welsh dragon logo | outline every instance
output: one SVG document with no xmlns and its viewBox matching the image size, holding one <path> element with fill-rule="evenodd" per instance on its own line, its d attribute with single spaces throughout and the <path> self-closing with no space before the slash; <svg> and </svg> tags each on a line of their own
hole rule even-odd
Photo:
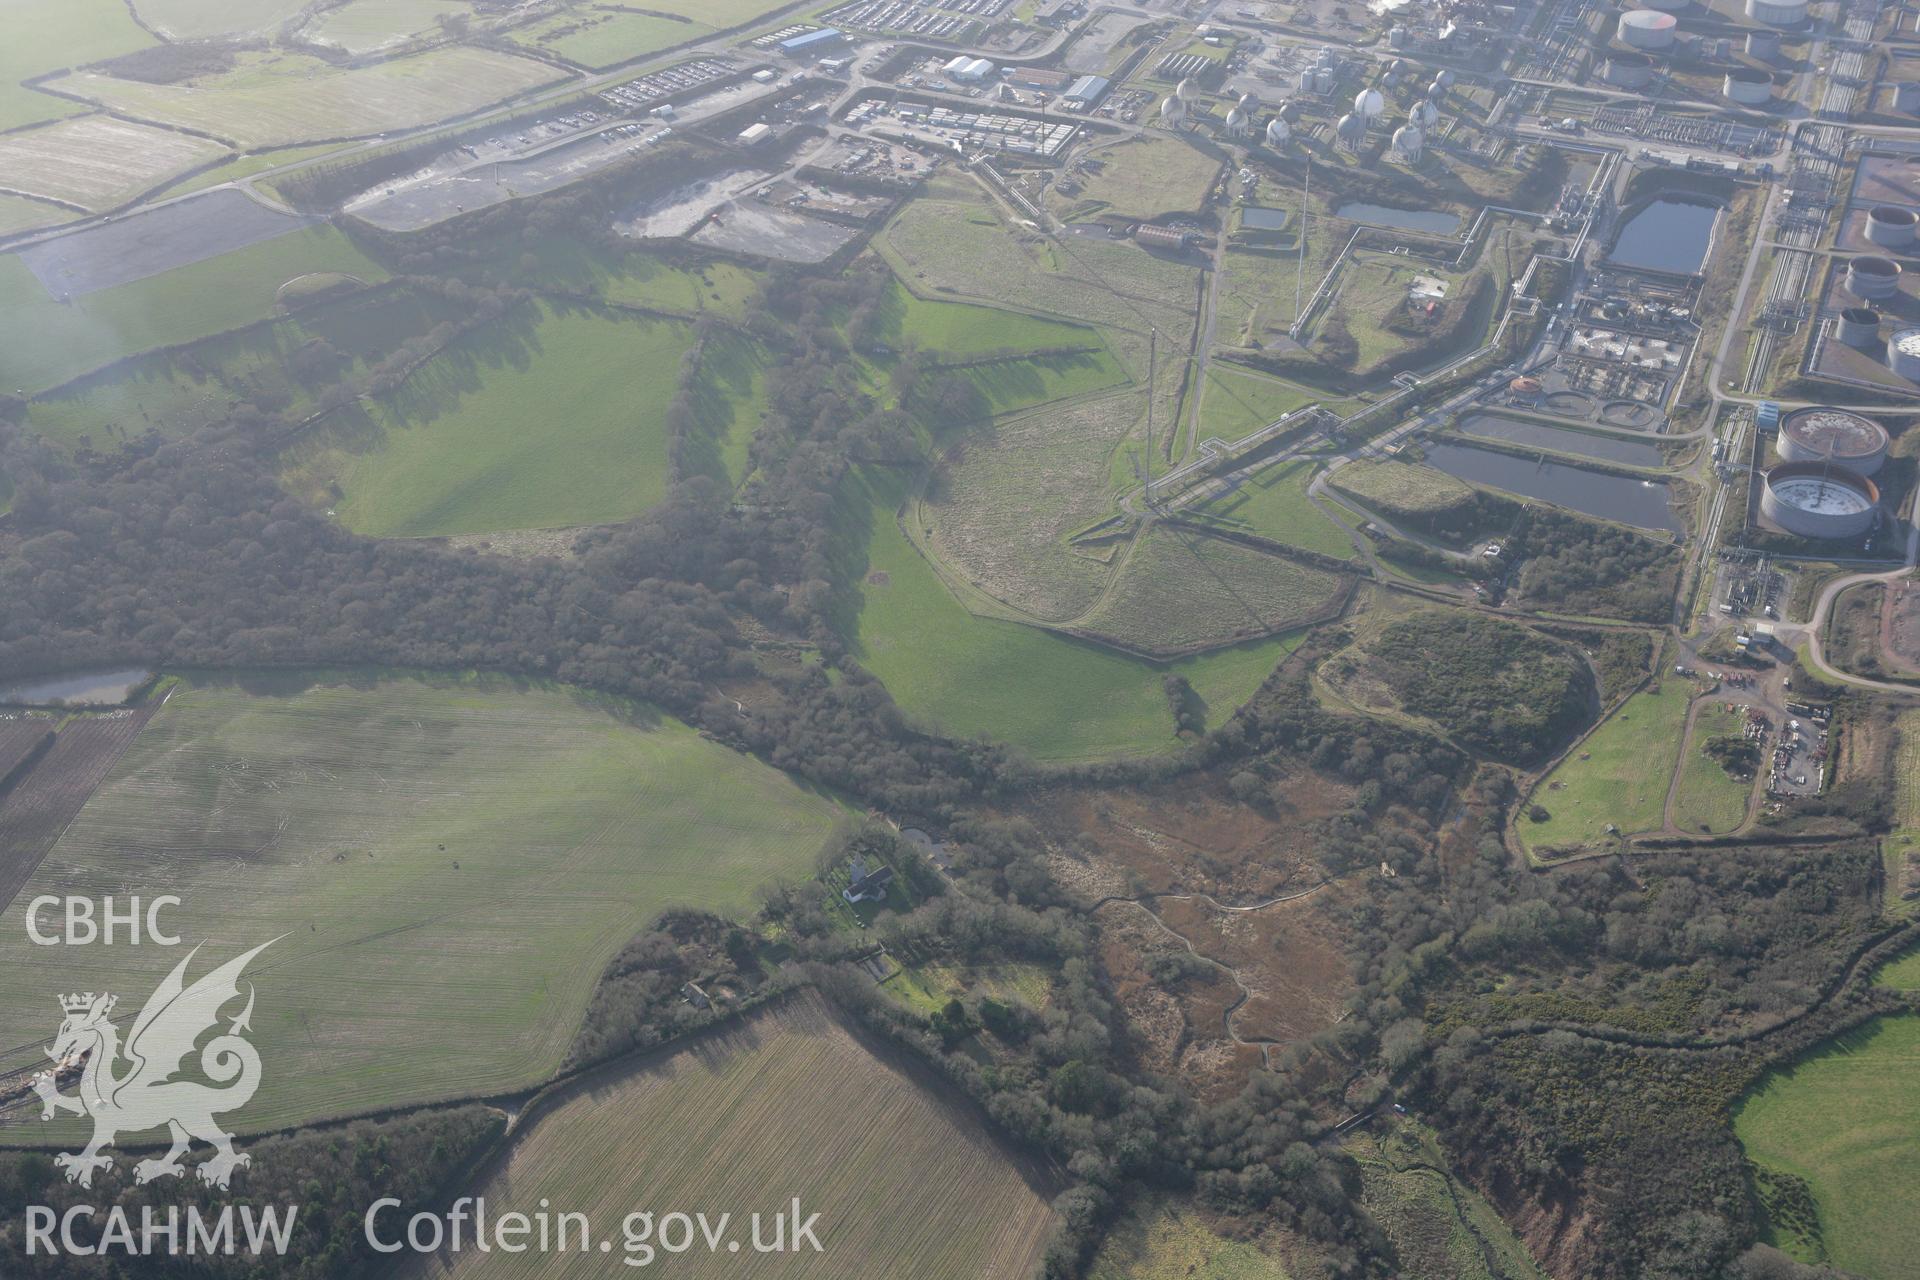
<svg viewBox="0 0 1920 1280">
<path fill-rule="evenodd" d="M 214 1147 L 216 1154 L 198 1169 L 204 1183 L 226 1188 L 234 1171 L 251 1163 L 214 1117 L 243 1107 L 256 1092 L 262 1075 L 259 1054 L 240 1033 L 249 1031 L 255 993 L 248 984 L 245 1009 L 199 1051 L 199 1070 L 213 1085 L 190 1079 L 176 1079 L 203 1034 L 218 1025 L 223 1007 L 240 996 L 240 975 L 269 942 L 236 958 L 188 986 L 183 977 L 198 947 L 177 965 L 147 1001 L 122 1042 L 111 1015 L 118 997 L 90 992 L 60 997 L 64 1019 L 47 1055 L 60 1065 L 84 1061 L 77 1097 L 59 1093 L 55 1072 L 42 1073 L 33 1083 L 43 1102 L 43 1121 L 60 1112 L 87 1115 L 96 1128 L 84 1150 L 54 1157 L 69 1180 L 90 1188 L 94 1170 L 112 1166 L 112 1158 L 100 1153 L 121 1135 L 166 1127 L 172 1146 L 164 1156 L 135 1163 L 137 1183 L 183 1174 L 181 1159 L 195 1138 Z"/>
</svg>

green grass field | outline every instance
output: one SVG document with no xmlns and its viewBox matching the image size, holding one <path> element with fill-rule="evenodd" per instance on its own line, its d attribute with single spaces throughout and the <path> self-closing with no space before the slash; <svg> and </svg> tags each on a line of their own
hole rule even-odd
<svg viewBox="0 0 1920 1280">
<path fill-rule="evenodd" d="M 1166 653 L 1284 632 L 1316 620 L 1337 598 L 1342 584 L 1339 574 L 1222 539 L 1160 525 L 1147 530 L 1133 550 L 1119 581 L 1087 619 L 1085 629 L 1135 650 Z"/>
<path fill-rule="evenodd" d="M 299 13 L 305 6 L 304 0 L 252 0 L 244 6 L 236 6 L 225 0 L 140 0 L 136 7 L 145 22 L 176 39 L 199 39 L 225 35 L 270 34 L 282 23 Z"/>
<path fill-rule="evenodd" d="M 1351 558 L 1355 553 L 1351 538 L 1307 498 L 1307 492 L 1316 464 L 1306 459 L 1267 468 L 1231 493 L 1206 505 L 1205 512 L 1258 535 L 1340 558 Z"/>
<path fill-rule="evenodd" d="M 879 330 L 885 340 L 898 347 L 910 341 L 921 350 L 952 358 L 967 358 L 991 353 L 1068 347 L 1081 348 L 1102 346 L 1101 338 L 1094 328 L 1003 309 L 920 298 L 896 282 L 880 307 Z"/>
<path fill-rule="evenodd" d="M 0 130 L 70 115 L 85 109 L 79 103 L 25 87 L 22 81 L 66 68 L 102 60 L 154 45 L 157 41 L 137 24 L 123 0 L 8 0 L 4 10 L 4 38 L 0 38 Z"/>
<path fill-rule="evenodd" d="M 1398 515 L 1430 516 L 1450 511 L 1471 501 L 1474 491 L 1470 486 L 1445 473 L 1421 464 L 1398 461 L 1362 461 L 1352 462 L 1333 473 L 1329 483 L 1391 516 Z"/>
<path fill-rule="evenodd" d="M 0 237 L 76 220 L 83 216 L 75 211 L 41 200 L 12 195 L 0 195 Z"/>
<path fill-rule="evenodd" d="M 1253 373 L 1244 372 L 1217 362 L 1210 365 L 1202 384 L 1200 407 L 1200 437 L 1216 436 L 1230 443 L 1300 408 L 1318 403 L 1343 416 L 1357 406 L 1355 401 L 1329 398 L 1323 393 L 1301 385 Z"/>
<path fill-rule="evenodd" d="M 296 452 L 288 461 L 295 491 L 333 493 L 331 504 L 347 527 L 373 536 L 433 536 L 612 522 L 638 515 L 664 496 L 669 472 L 666 414 L 681 357 L 693 341 L 689 327 L 677 322 L 630 319 L 583 308 L 560 310 L 538 303 L 457 339 L 366 414 L 346 415 L 320 448 Z"/>
<path fill-rule="evenodd" d="M 384 280 L 388 274 L 333 227 L 323 225 L 299 230 L 211 259 L 61 303 L 54 300 L 15 255 L 0 255 L 0 386 L 35 392 L 57 385 L 123 357 L 164 345 L 179 344 L 256 322 L 272 314 L 277 290 L 286 281 L 310 272 L 336 271 L 351 274 L 368 283 Z"/>
<path fill-rule="evenodd" d="M 1913 1085 L 1920 1068 L 1920 1016 L 1907 1014 L 1882 1018 L 1842 1037 L 1791 1066 L 1771 1073 L 1735 1108 L 1734 1128 L 1749 1157 L 1763 1166 L 1806 1180 L 1818 1208 L 1819 1242 L 1781 1231 L 1778 1244 L 1805 1259 L 1819 1255 L 1840 1269 L 1874 1280 L 1912 1280 L 1920 1275 L 1920 1255 L 1912 1249 L 1913 1188 L 1920 1183 L 1920 1090 Z"/>
<path fill-rule="evenodd" d="M 1904 953 L 1885 965 L 1876 973 L 1874 981 L 1878 985 L 1901 990 L 1920 990 L 1920 948 L 1915 948 Z"/>
<path fill-rule="evenodd" d="M 872 1053 L 819 1001 L 801 996 L 635 1070 L 599 1072 L 538 1117 L 479 1190 L 492 1213 L 535 1212 L 545 1203 L 586 1214 L 624 1259 L 622 1223 L 631 1211 L 730 1213 L 740 1254 L 700 1247 L 681 1255 L 655 1255 L 674 1276 L 699 1278 L 775 1272 L 805 1280 L 890 1276 L 932 1280 L 1033 1275 L 1054 1217 L 1047 1200 L 1054 1186 L 1043 1172 L 1028 1173 L 989 1137 L 985 1121 L 940 1097 L 937 1084 Z M 498 1277 L 603 1277 L 625 1269 L 596 1249 L 575 1252 L 467 1253 L 420 1268 L 419 1274 L 488 1280 Z M 819 1252 L 807 1249 L 761 1260 L 748 1251 L 751 1215 L 784 1211 L 795 1196 L 818 1218 Z"/>
<path fill-rule="evenodd" d="M 1581 846 L 1606 840 L 1605 827 L 1611 823 L 1627 834 L 1661 827 L 1666 795 L 1681 745 L 1681 735 L 1693 689 L 1677 679 L 1638 693 L 1570 753 L 1536 788 L 1528 803 L 1543 806 L 1551 816 L 1547 822 L 1536 823 L 1523 811 L 1516 827 L 1529 849 Z"/>
<path fill-rule="evenodd" d="M 335 46 L 357 55 L 392 47 L 414 37 L 438 32 L 440 18 L 472 17 L 473 7 L 458 0 L 352 0 L 346 5 L 325 12 L 307 25 L 302 34 L 311 42 Z"/>
<path fill-rule="evenodd" d="M 1740 733 L 1740 718 L 1711 703 L 1700 710 L 1692 743 L 1687 749 L 1675 798 L 1673 817 L 1676 827 L 1688 833 L 1725 834 L 1737 828 L 1745 819 L 1752 782 L 1733 779 L 1703 748 L 1710 737 Z"/>
<path fill-rule="evenodd" d="M 1124 656 L 1099 646 L 1016 623 L 976 617 L 956 601 L 898 526 L 893 513 L 905 490 L 898 480 L 868 477 L 843 505 L 851 539 L 866 549 L 861 583 L 847 629 L 855 656 L 883 681 L 904 711 L 954 736 L 989 735 L 1045 760 L 1080 760 L 1160 753 L 1177 746 L 1161 677 L 1170 670 L 1185 677 L 1208 706 L 1208 724 L 1216 725 L 1253 693 L 1282 657 L 1298 644 L 1298 636 L 1273 639 L 1161 665 Z"/>
<path fill-rule="evenodd" d="M 19 915 L 36 893 L 179 895 L 178 933 L 208 947 L 195 970 L 277 936 L 251 973 L 259 988 L 254 1041 L 268 1067 L 259 1095 L 235 1120 L 249 1132 L 448 1097 L 496 1094 L 537 1084 L 560 1066 L 607 960 L 670 905 L 733 913 L 751 908 L 754 888 L 781 876 L 806 877 L 842 812 L 836 804 L 646 708 L 555 687 L 524 687 L 502 680 L 353 675 L 239 677 L 180 689 L 146 727 L 19 896 L 0 933 L 0 963 L 13 978 L 0 993 L 0 1016 L 28 1048 L 0 1061 L 10 1071 L 39 1054 L 31 1034 L 50 1029 L 48 991 L 113 990 L 134 1006 L 181 956 L 160 947 L 34 948 Z M 16 1140 L 66 1141 L 36 1120 Z"/>
<path fill-rule="evenodd" d="M 154 431 L 175 438 L 221 417 L 242 397 L 284 406 L 290 413 L 311 410 L 314 387 L 302 382 L 287 359 L 306 343 L 323 338 L 350 366 L 344 374 L 363 373 L 407 339 L 423 334 L 456 314 L 449 305 L 427 295 L 390 287 L 367 291 L 304 308 L 297 315 L 206 338 L 175 353 L 157 352 L 125 361 L 98 375 L 86 377 L 29 401 L 27 422 L 54 444 L 69 447 L 88 442 L 98 449 Z"/>
<path fill-rule="evenodd" d="M 189 128 L 249 149 L 365 135 L 421 126 L 463 115 L 564 78 L 561 70 L 536 60 L 467 46 L 447 46 L 358 68 L 339 68 L 310 55 L 274 51 L 243 53 L 235 69 L 203 80 L 174 84 L 154 84 L 86 72 L 54 81 L 59 89 L 130 116 Z"/>
<path fill-rule="evenodd" d="M 1101 167 L 1086 177 L 1077 193 L 1056 192 L 1051 201 L 1059 210 L 1072 210 L 1076 219 L 1097 214 L 1128 219 L 1152 219 L 1166 214 L 1198 212 L 1223 162 L 1204 153 L 1183 138 L 1161 133 L 1149 133 L 1107 144 L 1087 153 L 1087 160 Z"/>
<path fill-rule="evenodd" d="M 596 70 L 616 66 L 655 52 L 711 36 L 716 29 L 703 22 L 638 12 L 615 5 L 581 4 L 513 32 L 514 43 Z"/>
<path fill-rule="evenodd" d="M 1882 840 L 1888 871 L 1888 909 L 1891 914 L 1908 915 L 1920 910 L 1920 898 L 1903 897 L 1907 859 L 1920 844 L 1920 711 L 1909 709 L 1900 712 L 1897 724 L 1899 744 L 1894 761 L 1894 793 L 1895 827 Z"/>
<path fill-rule="evenodd" d="M 228 149 L 211 140 L 95 114 L 0 135 L 0 171 L 9 187 L 27 194 L 74 205 L 96 212 L 117 207 L 176 175 L 226 155 Z"/>
</svg>

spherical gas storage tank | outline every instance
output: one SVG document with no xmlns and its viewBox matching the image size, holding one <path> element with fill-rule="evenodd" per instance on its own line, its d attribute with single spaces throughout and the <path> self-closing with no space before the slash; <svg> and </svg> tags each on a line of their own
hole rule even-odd
<svg viewBox="0 0 1920 1280">
<path fill-rule="evenodd" d="M 1725 73 L 1722 92 L 1728 100 L 1742 105 L 1757 106 L 1766 104 L 1773 97 L 1773 81 L 1771 76 L 1764 71 L 1742 67 L 1738 67 Z"/>
<path fill-rule="evenodd" d="M 1277 115 L 1266 124 L 1265 137 L 1269 146 L 1280 147 L 1287 145 L 1291 138 L 1292 128 L 1282 116 Z"/>
<path fill-rule="evenodd" d="M 1872 480 L 1844 468 L 1823 463 L 1784 463 L 1769 470 L 1762 479 L 1761 516 L 1791 534 L 1818 539 L 1842 539 L 1862 536 L 1874 527 L 1878 514 L 1879 493 Z"/>
<path fill-rule="evenodd" d="M 1911 382 L 1920 383 L 1920 328 L 1906 328 L 1896 332 L 1889 338 L 1887 347 L 1888 363 L 1893 372 Z"/>
<path fill-rule="evenodd" d="M 1876 422 L 1852 411 L 1826 407 L 1811 407 L 1792 412 L 1782 419 L 1777 444 L 1778 455 L 1786 462 L 1832 462 L 1862 476 L 1869 476 L 1877 472 L 1885 461 L 1889 446 L 1888 432 Z"/>
<path fill-rule="evenodd" d="M 1774 27 L 1792 27 L 1804 24 L 1809 16 L 1809 0 L 1746 0 L 1745 15 L 1752 20 Z"/>
<path fill-rule="evenodd" d="M 1867 215 L 1865 234 L 1867 240 L 1882 247 L 1900 249 L 1912 246 L 1916 239 L 1916 226 L 1920 224 L 1920 216 L 1912 210 L 1900 206 L 1882 205 L 1871 208 Z"/>
<path fill-rule="evenodd" d="M 1607 84 L 1619 88 L 1632 90 L 1645 88 L 1653 82 L 1655 66 L 1654 60 L 1646 54 L 1622 51 L 1616 51 L 1609 54 L 1602 67 L 1601 79 Z"/>
<path fill-rule="evenodd" d="M 1870 301 L 1891 297 L 1899 291 L 1902 267 L 1891 259 L 1877 255 L 1862 255 L 1850 259 L 1847 264 L 1844 282 L 1846 290 L 1855 297 Z"/>
<path fill-rule="evenodd" d="M 1623 13 L 1618 22 L 1615 34 L 1622 43 L 1640 49 L 1662 49 L 1670 47 L 1675 41 L 1678 23 L 1672 14 L 1650 9 L 1637 8 Z"/>
<path fill-rule="evenodd" d="M 1872 308 L 1863 306 L 1844 308 L 1836 322 L 1834 336 L 1845 345 L 1857 349 L 1864 350 L 1877 345 L 1879 327 L 1881 319 L 1880 314 Z"/>
</svg>

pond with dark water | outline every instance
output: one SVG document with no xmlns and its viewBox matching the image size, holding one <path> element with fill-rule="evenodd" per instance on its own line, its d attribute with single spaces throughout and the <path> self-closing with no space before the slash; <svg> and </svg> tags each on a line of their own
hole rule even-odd
<svg viewBox="0 0 1920 1280">
<path fill-rule="evenodd" d="M 1287 226 L 1291 216 L 1289 210 L 1248 205 L 1241 208 L 1241 227 L 1259 230 L 1281 230 Z"/>
<path fill-rule="evenodd" d="M 1460 479 L 1548 502 L 1593 516 L 1643 528 L 1678 532 L 1681 526 L 1669 503 L 1669 490 L 1665 484 L 1606 474 L 1569 464 L 1540 461 L 1465 445 L 1429 441 L 1423 447 L 1427 464 Z"/>
<path fill-rule="evenodd" d="M 1443 211 L 1398 209 L 1364 202 L 1348 202 L 1335 209 L 1333 216 L 1370 225 L 1390 227 L 1411 231 L 1440 235 L 1451 234 L 1458 229 L 1461 221 L 1458 215 Z"/>
<path fill-rule="evenodd" d="M 1681 274 L 1692 274 L 1702 270 L 1721 206 L 1700 200 L 1666 197 L 1653 200 L 1625 223 L 1607 260 L 1617 265 Z"/>
<path fill-rule="evenodd" d="M 115 706 L 124 703 L 133 690 L 149 679 L 152 673 L 145 669 L 120 669 L 108 671 L 84 672 L 38 678 L 0 686 L 0 705 L 38 706 L 43 705 L 91 706 Z"/>
<path fill-rule="evenodd" d="M 1655 467 L 1663 465 L 1664 459 L 1658 446 L 1650 442 L 1604 436 L 1539 423 L 1493 415 L 1474 415 L 1461 421 L 1461 431 L 1471 435 L 1634 466 Z"/>
</svg>

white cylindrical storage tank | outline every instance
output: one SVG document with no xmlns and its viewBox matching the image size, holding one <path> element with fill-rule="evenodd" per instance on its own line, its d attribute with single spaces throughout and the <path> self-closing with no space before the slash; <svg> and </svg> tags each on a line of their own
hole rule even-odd
<svg viewBox="0 0 1920 1280">
<path fill-rule="evenodd" d="M 1655 64 L 1652 58 L 1644 54 L 1621 51 L 1616 51 L 1609 54 L 1602 67 L 1602 80 L 1612 86 L 1625 89 L 1640 89 L 1649 86 L 1653 81 Z"/>
<path fill-rule="evenodd" d="M 1335 80 L 1334 72 L 1325 68 L 1320 68 L 1315 71 L 1313 89 L 1323 95 L 1333 91 Z"/>
<path fill-rule="evenodd" d="M 1276 115 L 1266 126 L 1265 135 L 1267 143 L 1271 146 L 1278 147 L 1285 146 L 1291 139 L 1291 128 L 1284 118 Z"/>
<path fill-rule="evenodd" d="M 1773 97 L 1773 81 L 1768 73 L 1755 69 L 1739 67 L 1727 72 L 1724 78 L 1723 93 L 1728 100 L 1742 105 L 1757 106 L 1767 103 Z"/>
<path fill-rule="evenodd" d="M 1836 464 L 1810 463 L 1785 463 L 1765 473 L 1761 498 L 1761 516 L 1789 533 L 1821 540 L 1861 537 L 1875 526 L 1878 514 L 1879 492 L 1871 480 Z"/>
<path fill-rule="evenodd" d="M 1642 49 L 1660 49 L 1670 47 L 1674 42 L 1677 30 L 1677 20 L 1672 14 L 1649 9 L 1636 8 L 1625 13 L 1619 19 L 1616 30 L 1617 37 L 1623 44 Z"/>
<path fill-rule="evenodd" d="M 1399 50 L 1407 48 L 1411 43 L 1412 39 L 1411 32 L 1403 26 L 1395 26 L 1389 29 L 1387 37 L 1389 48 Z"/>
<path fill-rule="evenodd" d="M 1831 463 L 1862 476 L 1869 476 L 1877 472 L 1885 461 L 1889 446 L 1889 434 L 1877 422 L 1848 410 L 1815 406 L 1793 412 L 1782 419 L 1776 446 L 1779 456 L 1787 463 Z"/>
<path fill-rule="evenodd" d="M 1850 260 L 1847 265 L 1844 284 L 1848 292 L 1860 299 L 1871 301 L 1887 298 L 1898 292 L 1902 270 L 1899 264 L 1888 258 L 1876 255 L 1861 255 Z"/>
<path fill-rule="evenodd" d="M 1894 105 L 1896 110 L 1908 113 L 1920 113 L 1920 82 L 1904 82 L 1894 85 Z"/>
<path fill-rule="evenodd" d="M 1778 60 L 1780 53 L 1781 39 L 1777 31 L 1752 31 L 1746 36 L 1745 49 L 1747 55 L 1758 60 L 1771 62 Z"/>
<path fill-rule="evenodd" d="M 1838 340 L 1849 347 L 1864 350 L 1877 345 L 1881 316 L 1871 307 L 1857 306 L 1843 309 L 1836 323 L 1834 334 Z"/>
<path fill-rule="evenodd" d="M 1898 206 L 1883 205 L 1871 208 L 1867 215 L 1865 234 L 1867 240 L 1883 247 L 1901 249 L 1914 245 L 1916 237 L 1916 225 L 1920 220 L 1914 211 Z"/>
<path fill-rule="evenodd" d="M 1679 11 L 1687 8 L 1691 0 L 1637 0 L 1638 4 L 1644 7 L 1662 11 Z"/>
<path fill-rule="evenodd" d="M 1806 23 L 1809 12 L 1809 0 L 1746 0 L 1745 9 L 1746 17 L 1770 26 L 1783 27 L 1797 26 Z"/>
<path fill-rule="evenodd" d="M 1887 348 L 1888 363 L 1893 372 L 1911 382 L 1920 383 L 1920 328 L 1908 328 L 1896 332 L 1889 338 Z"/>
</svg>

